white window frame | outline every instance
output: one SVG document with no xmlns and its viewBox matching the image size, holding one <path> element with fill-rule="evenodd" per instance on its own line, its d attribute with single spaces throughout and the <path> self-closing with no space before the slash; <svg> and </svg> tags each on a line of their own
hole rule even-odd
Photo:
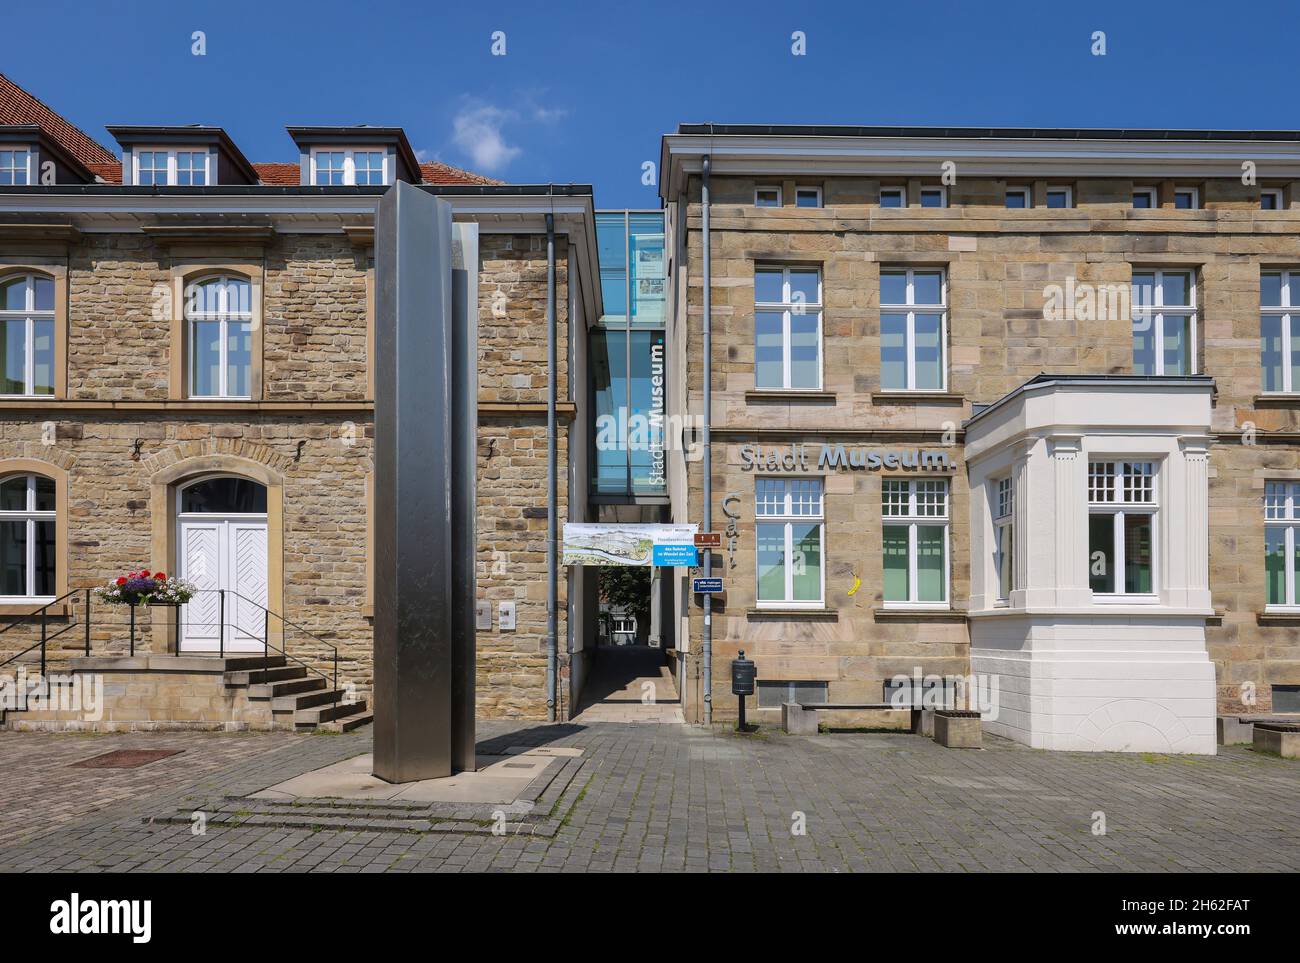
<svg viewBox="0 0 1300 963">
<path fill-rule="evenodd" d="M 237 274 L 223 273 L 198 277 L 187 286 L 184 308 L 186 346 L 185 363 L 186 395 L 191 399 L 251 400 L 251 394 L 237 395 L 229 393 L 229 342 L 231 321 L 248 323 L 251 337 L 254 314 L 253 298 L 257 296 L 257 289 L 250 278 Z M 220 321 L 219 358 L 219 390 L 217 394 L 196 394 L 193 382 L 195 342 L 193 328 L 195 321 Z M 220 286 L 217 312 L 193 311 L 194 300 L 190 291 L 216 281 Z M 229 310 L 229 286 L 231 282 L 241 282 L 249 286 L 249 304 L 247 312 Z M 248 381 L 251 389 L 253 360 L 250 356 Z"/>
<path fill-rule="evenodd" d="M 821 477 L 768 476 L 757 476 L 755 483 L 755 603 L 757 608 L 795 609 L 824 609 L 826 570 L 825 480 Z M 820 527 L 819 540 L 819 596 L 817 600 L 793 600 L 794 569 L 793 524 L 815 523 Z M 759 540 L 757 536 L 757 525 L 774 523 L 784 525 L 784 600 L 759 599 Z M 758 498 L 760 484 L 775 482 L 783 484 L 780 510 L 772 512 L 765 511 L 765 500 Z M 795 498 L 797 486 L 811 483 L 816 484 L 815 511 L 796 512 L 796 504 L 804 505 L 804 500 Z"/>
<path fill-rule="evenodd" d="M 795 191 L 795 206 L 798 207 L 802 206 L 806 207 L 819 208 L 823 207 L 822 188 L 813 186 L 796 186 Z M 799 205 L 799 195 L 808 193 L 814 194 L 815 199 L 815 203 L 811 205 Z"/>
<path fill-rule="evenodd" d="M 33 153 L 29 146 L 23 145 L 0 144 L 0 151 L 23 155 L 23 165 L 19 168 L 16 156 L 11 167 L 0 168 L 0 172 L 11 172 L 15 178 L 9 182 L 10 185 L 19 186 L 29 186 L 35 183 L 32 166 Z M 24 179 L 20 181 L 16 179 L 19 171 L 21 171 Z"/>
<path fill-rule="evenodd" d="M 755 264 L 755 275 L 762 271 L 782 271 L 782 302 L 759 302 L 755 294 L 755 319 L 754 344 L 757 349 L 757 313 L 782 311 L 782 385 L 758 387 L 757 380 L 757 360 L 755 360 L 755 390 L 821 392 L 824 381 L 824 341 L 823 294 L 824 276 L 820 266 L 810 265 L 762 263 Z M 815 312 L 817 320 L 817 382 L 814 388 L 792 387 L 791 380 L 792 317 L 796 314 L 802 316 Z M 799 271 L 815 270 L 817 274 L 817 303 L 796 303 L 792 301 L 790 275 L 792 270 Z"/>
<path fill-rule="evenodd" d="M 26 509 L 21 511 L 0 510 L 0 521 L 26 521 L 26 568 L 25 577 L 26 593 L 20 596 L 0 596 L 0 604 L 38 604 L 54 601 L 55 595 L 34 595 L 35 581 L 36 521 L 56 521 L 57 511 L 36 511 L 36 479 L 41 478 L 54 484 L 57 499 L 57 481 L 49 477 L 35 473 L 17 473 L 3 477 L 2 482 L 19 477 L 26 478 L 27 492 Z M 55 572 L 55 583 L 57 586 L 58 570 L 57 543 L 56 545 Z"/>
<path fill-rule="evenodd" d="M 1282 390 L 1266 392 L 1270 395 L 1300 393 L 1300 386 L 1294 383 L 1290 354 L 1291 339 L 1293 328 L 1300 323 L 1300 304 L 1291 303 L 1300 299 L 1292 297 L 1293 285 L 1295 293 L 1300 293 L 1300 270 L 1279 269 L 1261 271 L 1261 340 L 1263 333 L 1262 315 L 1281 317 L 1282 371 Z M 1280 282 L 1280 305 L 1264 305 L 1262 295 L 1262 277 L 1268 274 L 1278 274 Z M 1261 342 L 1261 377 L 1263 370 L 1263 355 Z"/>
<path fill-rule="evenodd" d="M 884 208 L 888 207 L 883 203 L 885 194 L 897 194 L 900 202 L 896 207 L 900 209 L 906 209 L 908 206 L 908 194 L 906 186 L 898 186 L 891 185 L 887 186 L 882 186 L 879 191 L 878 203 L 879 207 Z M 893 209 L 892 205 L 888 206 Z"/>
<path fill-rule="evenodd" d="M 27 282 L 26 303 L 23 309 L 15 310 L 0 309 L 0 321 L 25 320 L 24 352 L 24 391 L 20 394 L 0 393 L 0 397 L 11 398 L 52 398 L 56 390 L 52 382 L 49 392 L 36 393 L 35 388 L 35 326 L 37 321 L 48 321 L 54 324 L 56 317 L 55 307 L 39 311 L 35 309 L 35 288 L 37 279 L 48 281 L 55 286 L 59 281 L 49 275 L 37 272 L 24 272 L 2 276 L 1 281 L 8 282 L 22 278 Z M 57 352 L 52 352 L 56 355 L 51 360 L 51 382 L 55 380 L 54 366 L 57 362 Z M 57 330 L 51 336 L 57 340 Z M 57 290 L 55 296 L 57 304 Z"/>
<path fill-rule="evenodd" d="M 754 202 L 755 207 L 770 208 L 781 208 L 783 205 L 783 194 L 781 186 L 777 185 L 758 185 L 755 187 Z M 774 192 L 775 196 L 775 203 L 771 204 L 760 203 L 759 195 L 765 192 Z"/>
<path fill-rule="evenodd" d="M 1093 592 L 1094 602 L 1158 602 L 1161 570 L 1159 517 L 1161 464 L 1155 459 L 1093 457 L 1087 462 L 1088 516 L 1109 514 L 1113 517 L 1112 540 L 1113 592 L 1105 593 Z M 1151 593 L 1129 593 L 1125 591 L 1127 559 L 1125 553 L 1125 517 L 1130 514 L 1151 516 Z M 1094 499 L 1094 466 L 1107 465 L 1111 467 L 1110 483 L 1103 491 L 1109 498 Z M 1149 500 L 1129 500 L 1126 478 L 1143 478 L 1141 490 L 1150 494 Z M 1090 546 L 1085 542 L 1087 570 L 1090 580 L 1092 561 Z"/>
<path fill-rule="evenodd" d="M 950 478 L 909 478 L 887 477 L 882 479 L 881 528 L 881 543 L 883 548 L 883 527 L 908 527 L 908 601 L 883 600 L 883 575 L 882 580 L 882 605 L 887 608 L 946 610 L 951 609 L 951 531 L 952 487 Z M 940 601 L 919 601 L 916 597 L 918 593 L 918 527 L 943 527 L 944 573 L 944 599 Z M 941 515 L 918 513 L 918 494 L 921 486 L 941 485 L 943 496 L 943 511 Z M 907 489 L 907 509 L 905 514 L 885 514 L 885 494 L 892 486 L 905 485 Z"/>
<path fill-rule="evenodd" d="M 611 634 L 635 635 L 637 630 L 636 618 L 632 617 L 622 617 L 611 619 Z"/>
<path fill-rule="evenodd" d="M 214 184 L 212 157 L 210 151 L 205 147 L 199 145 L 190 147 L 137 147 L 132 149 L 132 184 L 144 186 L 178 186 L 179 175 L 178 154 L 201 155 L 203 159 L 203 184 L 199 185 L 191 184 L 182 186 L 210 186 Z M 140 175 L 142 170 L 141 161 L 141 154 L 166 155 L 166 184 L 141 185 Z M 148 170 L 153 171 L 164 170 L 156 166 L 149 166 Z"/>
<path fill-rule="evenodd" d="M 1283 189 L 1277 188 L 1265 188 L 1260 190 L 1260 209 L 1265 210 L 1280 211 L 1284 209 L 1285 197 L 1285 193 Z M 1264 206 L 1264 197 L 1272 197 L 1275 201 L 1275 207 L 1269 208 Z"/>
<path fill-rule="evenodd" d="M 1174 203 L 1175 209 L 1186 210 L 1195 210 L 1200 209 L 1199 189 L 1197 187 L 1181 186 L 1175 186 L 1173 191 Z M 1178 208 L 1177 203 L 1177 199 L 1179 194 L 1189 194 L 1191 199 L 1191 203 L 1190 207 L 1184 208 Z"/>
<path fill-rule="evenodd" d="M 997 602 L 1004 604 L 1009 600 L 1011 592 L 1017 588 L 1015 567 L 1016 539 L 1014 516 L 1015 486 L 1013 476 L 1007 475 L 993 480 L 991 510 L 994 532 L 994 595 Z M 1002 583 L 1003 562 L 1008 562 L 1009 583 L 1004 594 Z M 1010 542 L 1009 557 L 1004 559 L 1003 530 Z"/>
<path fill-rule="evenodd" d="M 363 147 L 321 146 L 312 148 L 309 160 L 309 185 L 314 186 L 357 186 L 355 154 L 377 153 L 381 155 L 382 185 L 369 184 L 360 186 L 379 186 L 391 184 L 388 151 L 382 146 Z M 343 185 L 317 184 L 318 155 L 343 153 Z"/>
<path fill-rule="evenodd" d="M 1066 202 L 1065 207 L 1060 209 L 1074 209 L 1074 201 L 1072 185 L 1058 185 L 1049 185 L 1045 188 L 1044 199 L 1044 207 L 1049 207 L 1047 198 L 1051 194 L 1057 192 L 1064 192 Z"/>
<path fill-rule="evenodd" d="M 935 208 L 929 209 L 948 209 L 948 191 L 946 185 L 922 185 L 918 191 L 918 203 L 921 207 L 925 207 L 924 198 L 927 193 L 938 192 L 940 196 L 940 204 Z"/>
<path fill-rule="evenodd" d="M 1013 210 L 1028 209 L 1033 208 L 1032 189 L 1028 187 L 1019 186 L 1017 187 L 1007 187 L 1004 192 L 1004 208 Z M 1022 208 L 1014 208 L 1007 204 L 1007 199 L 1014 195 L 1021 196 L 1024 202 Z"/>
<path fill-rule="evenodd" d="M 1148 199 L 1148 203 L 1147 208 L 1138 208 L 1135 203 L 1133 209 L 1154 209 L 1158 208 L 1158 192 L 1156 188 L 1152 187 L 1133 187 L 1132 194 L 1135 199 L 1139 195 L 1145 195 Z"/>
<path fill-rule="evenodd" d="M 1300 480 L 1266 480 L 1264 507 L 1265 530 L 1281 527 L 1284 531 L 1283 548 L 1284 555 L 1285 603 L 1267 603 L 1267 588 L 1265 592 L 1265 612 L 1300 612 L 1300 599 L 1296 596 L 1300 588 L 1300 581 L 1297 577 L 1296 552 L 1297 541 L 1300 537 Z"/>
<path fill-rule="evenodd" d="M 1150 316 L 1154 340 L 1154 376 L 1164 376 L 1164 336 L 1163 323 L 1165 315 L 1187 316 L 1189 320 L 1189 374 L 1194 375 L 1198 373 L 1199 332 L 1197 300 L 1198 296 L 1196 272 L 1190 269 L 1167 270 L 1137 266 L 1133 268 L 1132 275 L 1153 274 L 1153 303 L 1145 306 Z M 1188 279 L 1189 305 L 1164 305 L 1164 279 L 1166 275 L 1181 275 Z M 1138 286 L 1131 282 L 1130 293 L 1130 306 L 1136 303 L 1133 296 Z"/>
<path fill-rule="evenodd" d="M 948 311 L 948 279 L 946 269 L 942 267 L 898 268 L 882 265 L 881 275 L 904 273 L 906 277 L 906 303 L 901 305 L 880 303 L 880 315 L 906 313 L 907 317 L 905 342 L 906 360 L 906 388 L 887 388 L 881 385 L 881 392 L 914 392 L 920 394 L 933 394 L 946 392 L 948 388 L 948 360 L 947 337 Z M 916 388 L 916 317 L 918 313 L 932 314 L 940 313 L 941 386 L 937 388 Z M 940 273 L 942 302 L 938 305 L 916 304 L 914 276 L 918 273 Z M 883 282 L 880 289 L 883 294 Z"/>
</svg>

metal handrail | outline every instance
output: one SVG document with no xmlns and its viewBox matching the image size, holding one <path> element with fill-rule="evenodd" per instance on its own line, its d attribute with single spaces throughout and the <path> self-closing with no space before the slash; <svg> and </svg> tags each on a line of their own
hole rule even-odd
<svg viewBox="0 0 1300 963">
<path fill-rule="evenodd" d="M 47 617 L 49 608 L 60 603 L 73 596 L 78 594 L 83 590 L 72 590 L 41 606 L 37 609 L 0 628 L 0 635 L 19 625 L 25 624 L 28 620 L 40 615 L 41 636 L 40 640 L 1 662 L 0 667 L 8 665 L 35 649 L 40 648 L 40 657 L 41 675 L 45 674 L 47 659 L 46 649 L 49 641 Z M 56 633 L 53 638 L 57 638 L 77 623 L 73 622 Z M 87 600 L 90 590 L 86 588 Z"/>
<path fill-rule="evenodd" d="M 218 629 L 218 650 L 224 658 L 226 628 L 258 642 L 257 636 L 241 626 L 226 622 L 226 594 L 231 595 L 263 612 L 263 653 L 266 658 L 272 650 L 324 680 L 333 693 L 333 705 L 336 712 L 340 701 L 338 683 L 338 648 L 307 629 L 234 590 L 224 589 L 197 589 L 196 593 L 218 593 L 218 622 L 187 620 L 187 624 L 216 625 Z M 40 648 L 41 675 L 45 675 L 48 644 L 77 626 L 74 607 L 70 622 L 50 636 L 46 617 L 50 608 L 84 592 L 84 655 L 90 657 L 92 648 L 91 625 L 91 597 L 93 589 L 70 591 L 0 628 L 0 635 L 39 616 L 41 629 L 40 640 L 0 662 L 1 668 Z M 296 630 L 329 650 L 332 664 L 332 677 L 308 662 L 288 652 L 287 633 L 282 633 L 281 647 L 270 643 L 269 619 L 273 616 L 278 619 L 284 628 Z M 136 637 L 136 605 L 129 605 L 130 653 L 134 656 Z M 175 655 L 181 656 L 181 604 L 175 607 Z"/>
<path fill-rule="evenodd" d="M 336 711 L 339 704 L 338 673 L 338 648 L 301 626 L 234 590 L 226 589 L 200 589 L 196 592 L 219 592 L 220 622 L 219 629 L 224 629 L 225 594 L 230 594 L 263 612 L 264 635 L 262 640 L 265 654 L 272 650 L 322 678 L 333 692 L 333 705 Z M 283 648 L 278 648 L 269 642 L 269 620 L 271 616 L 277 617 L 283 626 L 297 630 L 330 650 L 332 661 L 332 678 L 309 663 L 289 653 L 287 639 L 282 637 Z M 231 623 L 230 628 L 243 633 L 256 641 L 256 636 Z M 225 631 L 219 631 L 220 652 L 224 655 Z M 179 633 L 177 643 L 177 654 L 179 654 Z"/>
</svg>

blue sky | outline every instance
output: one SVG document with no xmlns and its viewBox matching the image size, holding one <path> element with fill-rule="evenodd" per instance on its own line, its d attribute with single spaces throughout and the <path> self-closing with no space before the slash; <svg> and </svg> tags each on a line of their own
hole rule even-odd
<svg viewBox="0 0 1300 963">
<path fill-rule="evenodd" d="M 700 2 L 510 3 L 223 2 L 219 3 L 131 2 L 64 3 L 44 1 L 6 8 L 4 33 L 41 40 L 4 46 L 0 69 L 111 148 L 104 124 L 207 123 L 224 126 L 252 161 L 297 160 L 285 124 L 401 124 L 419 154 L 516 182 L 591 182 L 599 207 L 658 207 L 656 189 L 641 184 L 641 164 L 658 158 L 660 135 L 682 122 L 1300 128 L 1300 60 L 1295 55 L 1300 3 L 1267 1 L 1248 4 L 991 2 L 711 3 Z M 191 34 L 205 31 L 207 55 L 191 55 Z M 1093 31 L 1106 32 L 1106 56 L 1091 54 Z M 791 55 L 792 32 L 806 34 L 807 55 Z M 492 33 L 505 32 L 506 56 L 492 56 Z"/>
</svg>

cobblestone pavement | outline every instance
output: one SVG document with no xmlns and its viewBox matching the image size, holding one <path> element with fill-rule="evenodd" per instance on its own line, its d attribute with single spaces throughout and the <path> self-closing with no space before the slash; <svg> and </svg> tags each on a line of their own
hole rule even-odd
<svg viewBox="0 0 1300 963">
<path fill-rule="evenodd" d="M 867 733 L 796 737 L 766 731 L 751 735 L 674 725 L 546 725 L 480 722 L 480 750 L 502 751 L 513 744 L 581 747 L 583 764 L 552 814 L 553 835 L 492 835 L 490 830 L 422 833 L 264 825 L 210 825 L 198 836 L 186 822 L 156 821 L 212 799 L 242 795 L 370 749 L 369 729 L 340 736 L 149 734 L 92 737 L 0 732 L 0 765 L 8 790 L 0 803 L 0 870 L 167 871 L 790 871 L 939 870 L 1300 871 L 1300 764 L 1233 747 L 1212 758 L 1121 754 L 1047 753 L 993 740 L 985 751 L 946 750 L 916 736 Z M 68 769 L 69 763 L 115 748 L 179 748 L 185 753 L 133 770 Z M 1093 834 L 1104 814 L 1105 834 Z"/>
</svg>

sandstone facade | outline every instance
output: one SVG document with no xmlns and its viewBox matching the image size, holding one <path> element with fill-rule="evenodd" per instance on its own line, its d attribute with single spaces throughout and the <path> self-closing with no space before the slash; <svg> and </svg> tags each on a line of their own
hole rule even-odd
<svg viewBox="0 0 1300 963">
<path fill-rule="evenodd" d="M 1127 313 L 1101 319 L 1052 318 L 1043 310 L 1052 284 L 1129 285 L 1136 267 L 1192 270 L 1198 305 L 1197 370 L 1216 379 L 1210 488 L 1211 582 L 1217 614 L 1206 631 L 1218 675 L 1220 710 L 1241 712 L 1244 697 L 1256 712 L 1271 709 L 1271 686 L 1300 683 L 1300 618 L 1265 615 L 1263 493 L 1265 479 L 1300 478 L 1300 402 L 1262 397 L 1260 350 L 1260 270 L 1299 264 L 1300 204 L 1281 211 L 1259 211 L 1258 189 L 1225 179 L 1201 182 L 1199 210 L 1173 210 L 1171 184 L 1160 184 L 1158 209 L 1132 209 L 1132 180 L 1113 178 L 1074 180 L 1074 208 L 1049 210 L 1041 205 L 1042 181 L 1032 185 L 1040 206 L 1022 211 L 1003 208 L 1004 181 L 959 177 L 945 209 L 879 207 L 880 180 L 848 177 L 801 178 L 796 185 L 821 187 L 823 208 L 794 207 L 796 181 L 785 180 L 783 208 L 754 207 L 754 178 L 715 174 L 711 182 L 713 528 L 725 526 L 722 498 L 737 493 L 741 518 L 735 557 L 721 556 L 728 584 L 725 606 L 714 622 L 713 703 L 721 718 L 735 713 L 728 664 L 740 647 L 758 662 L 759 678 L 828 681 L 831 701 L 879 700 L 884 679 L 896 672 L 967 672 L 968 636 L 962 612 L 968 591 L 969 536 L 960 425 L 975 403 L 991 403 L 1041 372 L 1121 374 L 1133 372 L 1132 321 Z M 826 476 L 826 611 L 776 617 L 754 612 L 754 473 L 741 471 L 740 446 L 829 441 L 887 447 L 947 447 L 953 452 L 950 575 L 953 612 L 904 615 L 881 611 L 881 479 L 890 472 L 833 473 Z M 823 280 L 823 391 L 799 397 L 754 388 L 754 265 L 764 263 L 817 266 Z M 880 388 L 880 271 L 886 267 L 941 267 L 947 275 L 947 389 L 935 398 L 908 397 Z M 679 340 L 685 347 L 687 409 L 702 411 L 702 269 L 700 179 L 692 174 L 673 224 L 679 240 Z M 701 518 L 702 464 L 684 462 L 690 521 Z M 690 719 L 700 702 L 699 663 L 691 658 L 683 685 Z M 692 654 L 698 654 L 704 619 L 696 597 L 688 606 Z"/>
<path fill-rule="evenodd" d="M 63 488 L 65 543 L 57 562 L 65 591 L 93 587 L 126 570 L 174 568 L 174 538 L 160 551 L 154 499 L 158 479 L 186 469 L 242 473 L 249 466 L 279 483 L 283 505 L 267 524 L 281 532 L 281 559 L 270 564 L 272 608 L 295 626 L 285 631 L 289 652 L 329 672 L 337 647 L 340 681 L 366 696 L 374 678 L 368 554 L 371 475 L 373 471 L 372 249 L 341 233 L 273 234 L 258 243 L 155 240 L 146 233 L 87 233 L 60 244 L 3 242 L 0 271 L 18 268 L 47 271 L 66 287 L 66 397 L 0 400 L 0 473 L 48 466 Z M 480 346 L 479 597 L 518 602 L 518 629 L 480 633 L 478 699 L 482 715 L 545 719 L 546 609 L 546 253 L 544 237 L 482 234 L 480 238 Z M 196 401 L 178 389 L 176 290 L 199 272 L 252 275 L 256 325 L 253 400 Z M 557 241 L 557 290 L 561 401 L 569 415 L 567 246 Z M 127 613 L 93 604 L 91 644 L 96 654 L 125 651 Z M 21 617 L 31 606 L 9 606 L 0 617 L 14 627 L 0 637 L 0 659 L 39 639 L 37 624 Z M 165 652 L 171 636 L 166 616 L 140 613 L 137 651 Z M 73 650 L 84 645 L 79 612 L 50 616 L 48 634 L 79 621 L 54 644 Z M 566 517 L 569 423 L 559 426 L 560 518 Z M 563 595 L 559 610 L 561 640 L 567 632 Z"/>
</svg>

